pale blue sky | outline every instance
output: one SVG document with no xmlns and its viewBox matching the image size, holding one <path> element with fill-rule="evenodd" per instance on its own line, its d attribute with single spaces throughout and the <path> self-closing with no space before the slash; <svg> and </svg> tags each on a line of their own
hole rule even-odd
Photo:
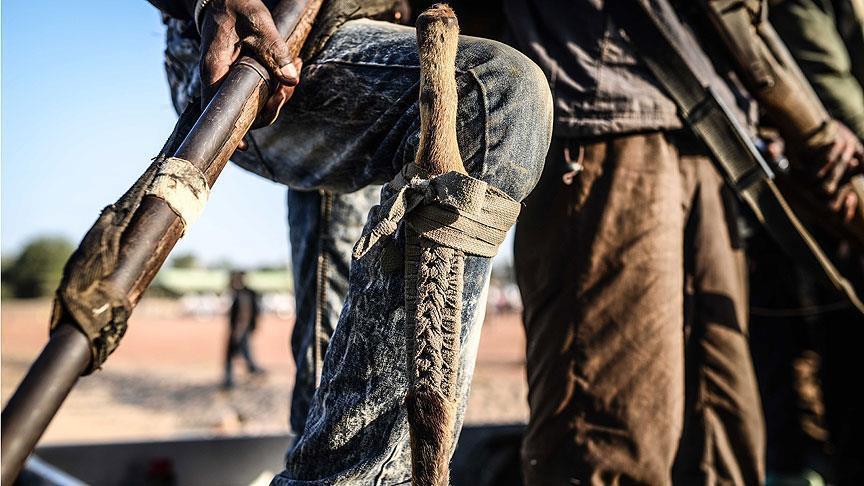
<svg viewBox="0 0 864 486">
<path fill-rule="evenodd" d="M 158 11 L 144 0 L 2 0 L 2 118 L 0 242 L 3 254 L 14 254 L 31 236 L 56 233 L 77 242 L 96 218 L 101 208 L 116 199 L 140 174 L 164 142 L 177 119 L 170 101 L 162 63 L 163 29 Z M 205 212 L 176 247 L 174 253 L 191 250 L 209 261 L 227 258 L 244 266 L 289 261 L 285 219 L 284 188 L 229 165 L 215 186 Z"/>
<path fill-rule="evenodd" d="M 5 256 L 16 253 L 29 238 L 44 234 L 62 235 L 77 243 L 103 208 L 125 191 L 146 167 L 169 135 L 176 119 L 170 100 L 162 62 L 164 32 L 158 11 L 144 0 L 2 0 L 2 137 L 0 153 L 0 203 L 0 248 Z M 246 266 L 288 262 L 288 251 L 284 187 L 244 172 L 230 163 L 214 187 L 206 210 L 173 252 L 195 251 L 206 263 L 224 259 Z M 509 239 L 500 255 L 508 261 L 512 254 Z"/>
</svg>

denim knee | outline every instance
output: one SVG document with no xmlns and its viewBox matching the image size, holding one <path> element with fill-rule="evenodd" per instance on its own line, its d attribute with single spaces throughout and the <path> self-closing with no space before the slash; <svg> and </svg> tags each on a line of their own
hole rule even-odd
<svg viewBox="0 0 864 486">
<path fill-rule="evenodd" d="M 478 40 L 466 48 L 466 55 L 475 61 L 474 66 L 467 71 L 476 78 L 483 93 L 486 115 L 487 152 L 481 178 L 503 190 L 516 200 L 524 199 L 539 180 L 551 138 L 553 121 L 553 103 L 549 84 L 542 70 L 525 55 L 502 43 L 486 40 Z"/>
</svg>

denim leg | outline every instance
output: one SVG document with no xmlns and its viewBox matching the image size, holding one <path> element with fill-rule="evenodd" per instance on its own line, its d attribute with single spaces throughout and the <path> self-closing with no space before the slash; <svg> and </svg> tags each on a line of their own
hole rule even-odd
<svg viewBox="0 0 864 486">
<path fill-rule="evenodd" d="M 345 193 L 391 180 L 402 167 L 413 160 L 419 137 L 419 112 L 417 102 L 419 79 L 415 30 L 386 23 L 362 20 L 349 22 L 336 32 L 322 52 L 304 67 L 300 86 L 274 125 L 252 132 L 247 138 L 251 149 L 233 156 L 232 161 L 253 172 L 296 189 Z M 321 386 L 314 396 L 305 431 L 289 454 L 287 470 L 274 479 L 274 484 L 395 483 L 408 481 L 407 428 L 402 402 L 408 382 L 405 358 L 403 272 L 383 273 L 379 249 L 375 249 L 352 265 L 348 296 L 323 362 Z M 460 102 L 456 121 L 461 155 L 470 174 L 522 201 L 539 177 L 551 134 L 552 104 L 547 81 L 535 64 L 511 48 L 489 40 L 461 36 L 457 64 L 457 86 Z M 483 293 L 488 281 L 490 259 L 470 256 L 465 261 L 459 387 L 462 399 L 459 421 L 470 381 L 482 319 Z M 169 28 L 166 55 L 166 68 L 176 107 L 181 108 L 197 88 L 198 39 Z"/>
<path fill-rule="evenodd" d="M 348 290 L 348 280 L 352 247 L 359 237 L 369 210 L 377 201 L 380 188 L 371 186 L 350 194 L 338 194 L 322 191 L 299 191 L 291 189 L 287 191 L 288 220 L 294 285 L 296 317 L 291 339 L 291 347 L 296 366 L 296 376 L 291 401 L 290 423 L 292 431 L 298 436 L 302 434 L 311 400 L 320 380 L 323 358 L 334 330 Z"/>
<path fill-rule="evenodd" d="M 323 189 L 343 192 L 390 180 L 407 163 L 413 161 L 419 136 L 418 73 L 415 30 L 378 22 L 354 20 L 338 31 L 318 58 L 304 67 L 304 81 L 276 125 L 253 134 L 267 169 L 276 179 L 298 189 Z M 406 350 L 403 271 L 384 271 L 381 248 L 376 248 L 352 263 L 348 295 L 323 363 L 320 388 L 315 392 L 303 433 L 289 453 L 286 471 L 275 478 L 273 484 L 401 484 L 411 477 L 406 453 L 408 432 L 403 401 L 408 385 Z M 460 150 L 469 173 L 520 200 L 531 190 L 540 174 L 551 131 L 551 97 L 544 76 L 526 57 L 499 43 L 462 36 L 457 61 L 457 82 L 460 98 L 457 121 Z M 459 380 L 461 411 L 467 394 L 477 346 L 491 259 L 470 255 L 465 259 Z"/>
<path fill-rule="evenodd" d="M 254 149 L 236 153 L 232 160 L 243 167 L 296 189 L 307 190 L 322 189 L 340 193 L 352 192 L 372 184 L 382 184 L 391 180 L 405 164 L 413 161 L 419 137 L 419 112 L 417 103 L 419 75 L 415 29 L 376 21 L 358 20 L 349 22 L 336 32 L 322 52 L 303 68 L 301 84 L 274 125 L 250 132 Z M 516 200 L 523 199 L 536 182 L 550 138 L 551 94 L 542 71 L 526 57 L 508 46 L 491 40 L 462 36 L 456 62 L 459 103 L 457 130 L 461 155 L 470 174 L 502 190 Z"/>
<path fill-rule="evenodd" d="M 306 192 L 289 193 L 292 248 L 298 305 L 298 321 L 291 344 L 299 369 L 292 412 L 292 429 L 301 430 L 312 391 L 320 373 L 326 340 L 315 341 L 330 331 L 345 287 L 344 273 L 328 273 L 328 301 L 315 303 L 318 243 L 314 236 L 321 202 L 317 190 L 344 193 L 389 180 L 414 157 L 419 137 L 418 85 L 419 77 L 415 30 L 381 22 L 353 21 L 338 31 L 323 52 L 303 69 L 303 82 L 275 124 L 246 136 L 251 149 L 234 154 L 232 161 L 256 174 Z M 314 433 L 305 433 L 289 456 L 289 469 L 274 482 L 292 484 L 291 478 L 306 478 L 311 483 L 357 482 L 391 484 L 408 481 L 407 429 L 401 403 L 406 390 L 404 319 L 401 272 L 383 275 L 377 262 L 379 254 L 374 251 L 354 266 L 350 292 L 359 302 L 346 301 L 340 325 L 323 364 L 324 383 L 330 385 L 315 398 Z M 457 124 L 461 154 L 470 173 L 521 201 L 538 179 L 551 133 L 551 97 L 543 73 L 525 57 L 500 43 L 462 36 L 457 61 L 457 84 L 460 102 Z M 456 431 L 460 428 L 478 345 L 490 265 L 487 258 L 467 257 L 465 268 L 461 365 L 458 378 L 460 401 Z M 200 79 L 197 74 L 198 40 L 169 26 L 166 50 L 166 70 L 175 106 L 179 110 L 199 91 Z M 328 321 L 316 330 L 310 315 L 323 303 Z M 334 250 L 327 258 L 344 258 L 345 250 Z"/>
</svg>

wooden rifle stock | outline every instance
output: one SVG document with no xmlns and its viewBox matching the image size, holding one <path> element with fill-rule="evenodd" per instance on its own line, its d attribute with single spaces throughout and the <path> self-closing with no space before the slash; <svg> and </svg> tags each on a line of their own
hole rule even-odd
<svg viewBox="0 0 864 486">
<path fill-rule="evenodd" d="M 17 477 L 23 464 L 79 377 L 90 365 L 91 355 L 88 338 L 71 322 L 64 322 L 55 331 L 2 412 L 2 479 L 2 486 L 11 485 Z M 247 133 L 270 93 L 270 76 L 266 69 L 252 57 L 244 56 L 234 64 L 215 95 L 191 127 L 177 127 L 174 135 L 180 133 L 182 140 L 177 148 L 167 155 L 187 160 L 200 169 L 212 186 L 242 139 Z M 163 200 L 154 196 L 145 196 L 123 236 L 118 264 L 107 283 L 125 295 L 134 308 L 183 233 L 183 221 Z M 272 11 L 275 24 L 295 58 L 299 54 L 320 8 L 323 0 L 282 0 Z"/>
</svg>

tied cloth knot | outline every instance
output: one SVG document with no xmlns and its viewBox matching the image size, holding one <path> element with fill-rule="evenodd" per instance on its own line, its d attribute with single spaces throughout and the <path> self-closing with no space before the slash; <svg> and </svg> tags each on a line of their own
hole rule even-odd
<svg viewBox="0 0 864 486">
<path fill-rule="evenodd" d="M 469 254 L 487 257 L 494 257 L 507 232 L 515 223 L 521 208 L 520 204 L 502 191 L 482 181 L 458 172 L 450 172 L 429 178 L 424 176 L 416 165 L 410 164 L 387 185 L 396 192 L 377 206 L 370 217 L 370 222 L 354 248 L 353 255 L 355 259 L 361 258 L 381 240 L 394 234 L 403 220 L 420 236 L 446 247 L 457 249 Z"/>
</svg>

